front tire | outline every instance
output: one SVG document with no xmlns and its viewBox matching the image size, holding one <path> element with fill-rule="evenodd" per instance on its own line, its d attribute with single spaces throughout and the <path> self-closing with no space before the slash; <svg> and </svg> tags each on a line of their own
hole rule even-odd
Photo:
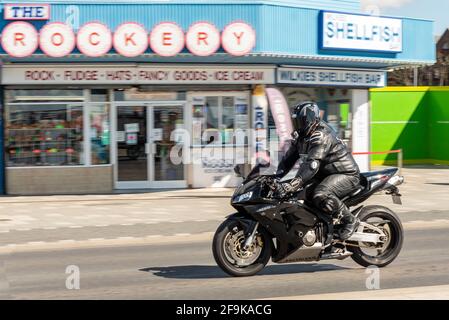
<svg viewBox="0 0 449 320">
<path fill-rule="evenodd" d="M 212 249 L 214 258 L 217 264 L 223 271 L 232 276 L 239 277 L 246 277 L 255 275 L 263 269 L 270 259 L 272 251 L 272 240 L 267 233 L 259 228 L 253 244 L 249 250 L 244 250 L 242 247 L 246 238 L 244 230 L 241 224 L 236 220 L 232 219 L 228 219 L 221 224 L 214 235 Z"/>
<path fill-rule="evenodd" d="M 348 247 L 348 249 L 354 253 L 351 257 L 355 262 L 364 267 L 375 266 L 380 268 L 385 267 L 392 263 L 397 257 L 401 251 L 403 243 L 404 235 L 402 223 L 396 213 L 387 208 L 379 206 L 370 206 L 364 208 L 358 217 L 362 223 L 363 222 L 376 225 L 376 220 L 381 222 L 377 226 L 383 229 L 388 236 L 388 239 L 382 248 L 373 248 L 374 251 L 377 251 L 378 255 L 372 255 L 360 247 Z M 365 244 L 359 243 L 360 246 Z M 383 223 L 387 221 L 390 223 Z"/>
</svg>

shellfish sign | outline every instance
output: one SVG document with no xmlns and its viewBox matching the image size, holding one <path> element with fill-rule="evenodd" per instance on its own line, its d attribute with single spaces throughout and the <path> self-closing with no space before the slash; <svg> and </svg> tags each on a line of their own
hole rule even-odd
<svg viewBox="0 0 449 320">
<path fill-rule="evenodd" d="M 232 22 L 225 26 L 222 32 L 213 24 L 209 22 L 195 22 L 184 32 L 182 28 L 173 22 L 163 22 L 154 26 L 152 30 L 147 30 L 140 23 L 128 22 L 120 24 L 113 31 L 106 25 L 100 22 L 89 22 L 83 25 L 76 34 L 69 25 L 61 22 L 53 22 L 45 24 L 39 31 L 31 23 L 24 21 L 15 21 L 6 25 L 2 32 L 1 43 L 3 50 L 10 56 L 20 58 L 32 55 L 37 49 L 39 44 L 41 50 L 49 57 L 63 57 L 71 54 L 76 48 L 87 57 L 99 57 L 114 53 L 127 57 L 136 57 L 143 54 L 154 54 L 165 57 L 175 56 L 184 51 L 189 51 L 192 55 L 204 57 L 212 55 L 221 50 L 226 53 L 235 56 L 241 56 L 249 54 L 256 45 L 256 32 L 250 25 L 242 21 Z"/>
</svg>

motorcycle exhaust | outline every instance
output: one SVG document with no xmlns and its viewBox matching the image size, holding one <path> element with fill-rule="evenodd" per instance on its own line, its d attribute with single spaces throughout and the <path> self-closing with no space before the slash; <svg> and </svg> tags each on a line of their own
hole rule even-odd
<svg viewBox="0 0 449 320">
<path fill-rule="evenodd" d="M 395 187 L 399 186 L 403 184 L 405 180 L 403 176 L 393 176 L 387 183 L 387 190 L 389 186 L 390 187 Z"/>
</svg>

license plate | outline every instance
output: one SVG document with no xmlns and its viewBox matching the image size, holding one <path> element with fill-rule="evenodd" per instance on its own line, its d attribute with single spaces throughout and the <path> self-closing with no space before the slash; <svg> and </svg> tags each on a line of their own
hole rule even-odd
<svg viewBox="0 0 449 320">
<path fill-rule="evenodd" d="M 401 196 L 397 195 L 392 195 L 393 203 L 398 205 L 402 205 L 402 203 Z"/>
</svg>

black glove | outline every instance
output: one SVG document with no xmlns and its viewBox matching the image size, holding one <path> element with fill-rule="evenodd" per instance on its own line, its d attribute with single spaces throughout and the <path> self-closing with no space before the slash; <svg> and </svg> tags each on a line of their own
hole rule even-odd
<svg viewBox="0 0 449 320">
<path fill-rule="evenodd" d="M 294 193 L 298 191 L 302 188 L 303 183 L 301 178 L 296 178 L 288 182 L 284 183 L 280 183 L 278 193 L 281 198 L 285 198 L 288 195 Z"/>
</svg>

